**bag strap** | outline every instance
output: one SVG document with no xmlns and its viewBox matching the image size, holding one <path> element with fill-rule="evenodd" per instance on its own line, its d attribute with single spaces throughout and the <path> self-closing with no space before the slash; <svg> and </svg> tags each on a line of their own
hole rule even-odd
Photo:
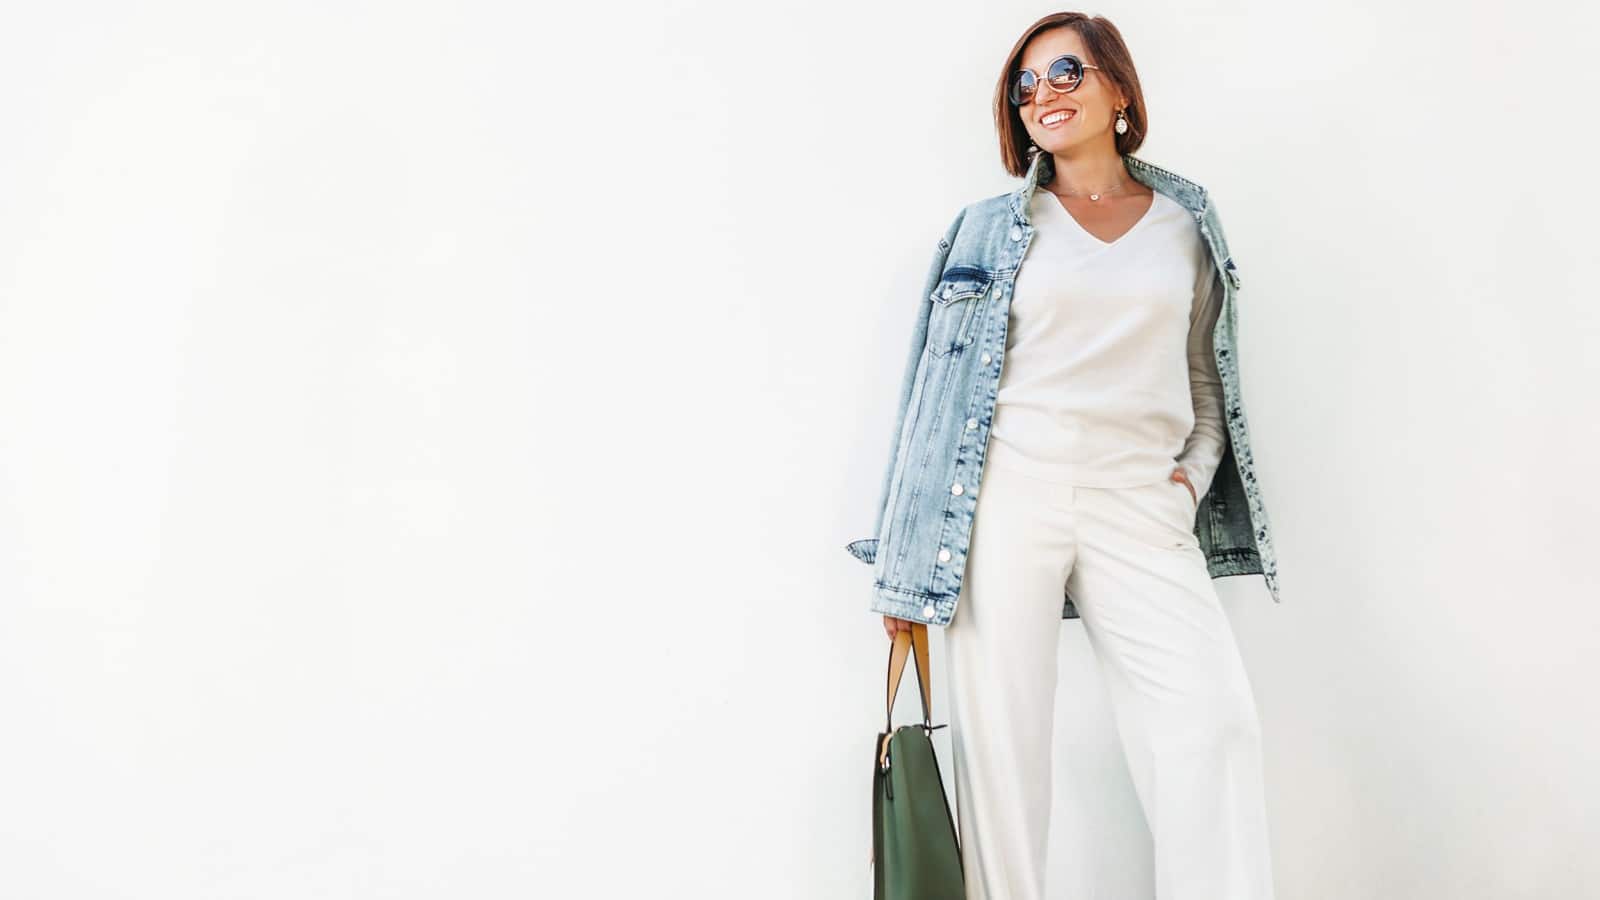
<svg viewBox="0 0 1600 900">
<path fill-rule="evenodd" d="M 890 650 L 887 676 L 886 731 L 892 730 L 892 711 L 902 677 L 907 657 L 914 654 L 915 669 L 923 712 L 924 724 L 931 726 L 931 679 L 929 675 L 930 660 L 929 643 L 926 625 L 914 621 L 910 630 L 898 630 Z"/>
<path fill-rule="evenodd" d="M 892 715 L 895 701 L 908 657 L 913 658 L 923 713 L 923 727 L 929 731 L 945 726 L 931 724 L 931 665 L 927 625 L 912 621 L 910 630 L 897 630 L 889 653 L 886 684 L 886 722 L 879 749 L 879 766 L 885 767 L 889 738 L 893 734 Z"/>
</svg>

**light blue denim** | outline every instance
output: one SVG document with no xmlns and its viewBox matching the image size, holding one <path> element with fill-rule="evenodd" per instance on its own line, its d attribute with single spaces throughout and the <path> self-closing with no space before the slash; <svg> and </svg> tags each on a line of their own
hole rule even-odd
<svg viewBox="0 0 1600 900">
<path fill-rule="evenodd" d="M 872 611 L 932 625 L 949 625 L 958 604 L 1005 353 L 1013 284 L 1035 230 L 1027 217 L 1030 200 L 1039 183 L 1049 180 L 1053 161 L 1047 152 L 1033 158 L 1022 185 L 1012 192 L 980 200 L 963 207 L 939 241 L 918 302 L 900 389 L 889 463 L 882 479 L 874 535 L 845 545 L 852 555 L 873 567 Z M 1224 391 L 1227 442 L 1217 471 L 1197 507 L 1195 531 L 1212 577 L 1262 573 L 1273 601 L 1280 602 L 1270 524 L 1256 473 L 1240 387 L 1236 344 L 1239 271 L 1227 245 L 1215 204 L 1201 185 L 1130 155 L 1123 156 L 1131 177 L 1177 201 L 1192 214 L 1216 264 L 1225 298 L 1213 332 L 1216 363 Z M 1079 617 L 1063 589 L 1063 619 Z"/>
</svg>

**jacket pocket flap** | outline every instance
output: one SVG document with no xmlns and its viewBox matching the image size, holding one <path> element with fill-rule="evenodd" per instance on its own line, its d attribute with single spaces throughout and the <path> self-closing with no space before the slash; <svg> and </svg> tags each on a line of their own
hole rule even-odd
<svg viewBox="0 0 1600 900">
<path fill-rule="evenodd" d="M 930 297 L 937 304 L 949 304 L 979 297 L 989 288 L 992 278 L 988 273 L 980 269 L 962 266 L 952 268 L 944 272 Z"/>
</svg>

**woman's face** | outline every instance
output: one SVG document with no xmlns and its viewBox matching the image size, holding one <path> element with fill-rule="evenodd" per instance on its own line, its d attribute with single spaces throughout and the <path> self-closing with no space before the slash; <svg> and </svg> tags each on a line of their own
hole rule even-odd
<svg viewBox="0 0 1600 900">
<path fill-rule="evenodd" d="M 1044 78 L 1050 60 L 1068 53 L 1076 55 L 1086 64 L 1095 65 L 1098 61 L 1089 56 L 1077 32 L 1070 27 L 1056 27 L 1036 34 L 1023 49 L 1019 67 L 1031 68 L 1039 78 L 1039 85 L 1032 101 L 1018 108 L 1019 115 L 1034 143 L 1047 152 L 1068 155 L 1074 150 L 1090 146 L 1102 141 L 1114 149 L 1115 133 L 1112 129 L 1118 108 L 1124 106 L 1123 97 L 1100 69 L 1085 69 L 1083 77 L 1076 89 L 1068 93 L 1057 92 Z M 1043 123 L 1047 116 L 1051 116 L 1052 124 Z M 1057 114 L 1068 113 L 1063 121 Z"/>
</svg>

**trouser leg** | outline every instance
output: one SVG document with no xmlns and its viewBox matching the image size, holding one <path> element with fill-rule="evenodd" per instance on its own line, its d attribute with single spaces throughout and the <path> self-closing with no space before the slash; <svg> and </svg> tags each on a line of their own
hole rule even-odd
<svg viewBox="0 0 1600 900">
<path fill-rule="evenodd" d="M 967 900 L 1042 900 L 1051 799 L 1053 721 L 1063 588 L 1073 557 L 1071 502 L 1073 488 L 1040 481 L 1003 468 L 992 455 L 977 502 L 960 603 L 945 633 L 955 791 Z"/>
<path fill-rule="evenodd" d="M 1134 784 L 1153 837 L 1157 900 L 1271 900 L 1273 895 L 1257 710 L 1243 662 L 1194 535 L 1192 502 L 1184 485 L 1166 482 L 1132 488 L 1102 489 L 1078 488 L 1078 557 L 1067 582 L 1109 689 L 1111 704 Z"/>
</svg>

